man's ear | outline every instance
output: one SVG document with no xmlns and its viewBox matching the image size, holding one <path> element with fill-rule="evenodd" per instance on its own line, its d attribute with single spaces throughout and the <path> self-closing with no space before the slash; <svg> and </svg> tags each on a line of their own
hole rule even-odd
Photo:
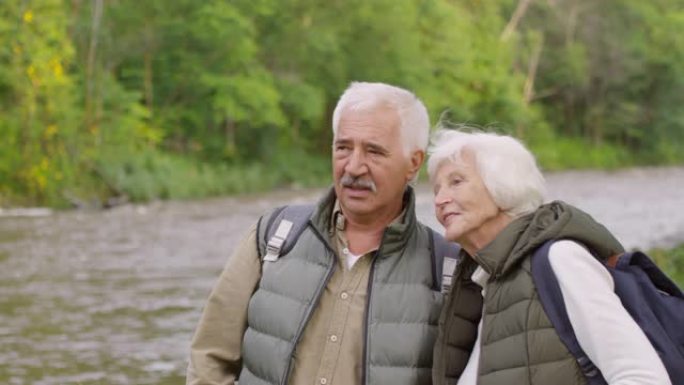
<svg viewBox="0 0 684 385">
<path fill-rule="evenodd" d="M 407 181 L 412 180 L 416 175 L 420 169 L 425 159 L 425 152 L 422 150 L 416 150 L 411 153 L 410 160 L 409 172 L 407 176 Z"/>
</svg>

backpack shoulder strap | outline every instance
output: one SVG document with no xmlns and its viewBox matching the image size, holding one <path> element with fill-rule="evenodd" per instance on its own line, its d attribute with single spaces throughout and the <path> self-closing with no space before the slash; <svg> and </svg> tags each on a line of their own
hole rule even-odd
<svg viewBox="0 0 684 385">
<path fill-rule="evenodd" d="M 587 356 L 579 344 L 565 307 L 561 290 L 555 274 L 552 269 L 549 259 L 549 249 L 555 240 L 550 240 L 538 248 L 534 253 L 531 260 L 531 271 L 533 279 L 537 289 L 538 296 L 544 310 L 561 340 L 575 358 L 584 375 L 589 385 L 607 384 L 599 370 Z"/>
<path fill-rule="evenodd" d="M 680 288 L 652 261 L 650 257 L 643 252 L 639 251 L 634 251 L 622 254 L 617 257 L 614 268 L 615 270 L 628 271 L 631 267 L 636 267 L 644 272 L 645 276 L 649 279 L 658 290 L 671 296 L 684 299 L 684 294 Z"/>
<path fill-rule="evenodd" d="M 280 207 L 260 218 L 257 227 L 257 238 L 259 254 L 264 262 L 275 262 L 280 256 L 288 253 L 292 248 L 301 234 L 308 225 L 311 216 L 314 210 L 314 205 L 290 205 Z"/>
<path fill-rule="evenodd" d="M 447 241 L 443 236 L 439 234 L 431 228 L 427 227 L 430 234 L 431 258 L 433 274 L 433 290 L 445 293 L 449 291 L 451 287 L 454 271 L 459 260 L 460 246 L 455 243 Z"/>
</svg>

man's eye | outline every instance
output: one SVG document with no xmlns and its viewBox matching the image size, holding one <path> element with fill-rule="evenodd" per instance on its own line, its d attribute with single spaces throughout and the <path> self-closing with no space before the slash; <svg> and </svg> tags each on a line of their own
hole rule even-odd
<svg viewBox="0 0 684 385">
<path fill-rule="evenodd" d="M 453 178 L 455 179 L 451 179 L 450 184 L 450 185 L 454 186 L 459 185 L 462 181 L 462 179 L 458 178 Z"/>
</svg>

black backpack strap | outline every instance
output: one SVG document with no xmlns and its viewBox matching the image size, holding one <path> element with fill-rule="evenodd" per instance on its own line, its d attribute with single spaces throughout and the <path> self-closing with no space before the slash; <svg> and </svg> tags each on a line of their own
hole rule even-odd
<svg viewBox="0 0 684 385">
<path fill-rule="evenodd" d="M 429 227 L 427 227 L 431 235 L 430 239 L 431 257 L 433 276 L 433 290 L 445 293 L 449 291 L 451 287 L 454 272 L 459 259 L 460 247 L 458 244 L 448 241 L 442 236 Z"/>
<path fill-rule="evenodd" d="M 603 385 L 607 383 L 598 369 L 588 357 L 580 346 L 569 318 L 563 299 L 562 293 L 555 274 L 552 269 L 549 259 L 549 249 L 555 240 L 550 240 L 537 249 L 532 257 L 531 264 L 531 271 L 534 282 L 536 286 L 538 295 L 543 308 L 561 340 L 575 358 L 585 377 L 589 385 Z"/>
<path fill-rule="evenodd" d="M 263 231 L 260 229 L 256 230 L 261 238 L 262 233 L 264 238 L 258 239 L 259 245 L 259 253 L 264 262 L 275 262 L 280 256 L 288 253 L 294 245 L 301 234 L 308 225 L 311 216 L 314 210 L 314 206 L 310 205 L 290 205 L 277 208 L 268 218 L 265 224 Z M 266 216 L 259 219 L 259 228 Z"/>
<path fill-rule="evenodd" d="M 615 267 L 616 270 L 622 270 L 626 271 L 630 269 L 630 266 L 635 266 L 642 270 L 655 287 L 660 291 L 674 297 L 684 299 L 684 294 L 680 288 L 651 260 L 649 256 L 640 251 L 635 251 L 622 254 L 619 258 Z"/>
</svg>

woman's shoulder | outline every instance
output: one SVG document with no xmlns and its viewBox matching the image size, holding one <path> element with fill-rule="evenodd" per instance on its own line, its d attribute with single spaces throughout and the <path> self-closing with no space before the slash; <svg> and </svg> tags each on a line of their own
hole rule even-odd
<svg viewBox="0 0 684 385">
<path fill-rule="evenodd" d="M 610 286 L 612 291 L 613 282 L 611 275 L 603 264 L 582 244 L 573 240 L 560 240 L 553 243 L 549 249 L 549 260 L 553 271 L 560 283 L 567 279 L 575 280 L 579 277 L 586 279 L 602 281 Z"/>
</svg>

